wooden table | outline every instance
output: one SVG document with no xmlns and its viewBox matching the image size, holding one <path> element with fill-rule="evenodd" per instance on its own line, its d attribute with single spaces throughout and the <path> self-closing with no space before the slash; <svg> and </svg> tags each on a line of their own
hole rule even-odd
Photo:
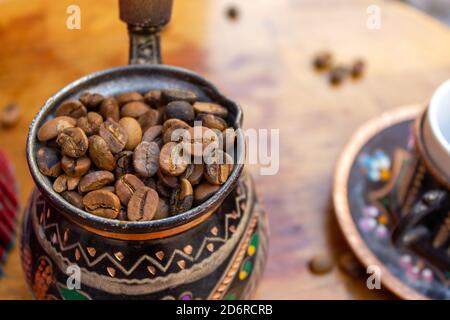
<svg viewBox="0 0 450 320">
<path fill-rule="evenodd" d="M 337 256 L 348 249 L 336 224 L 330 200 L 333 170 L 336 158 L 353 131 L 365 121 L 385 110 L 401 105 L 426 101 L 433 91 L 450 74 L 450 33 L 447 27 L 413 9 L 394 1 L 369 0 L 259 0 L 257 5 L 252 1 L 210 0 L 176 0 L 172 22 L 162 36 L 165 63 L 191 68 L 211 79 L 227 94 L 243 104 L 246 128 L 280 128 L 280 172 L 274 176 L 259 176 L 257 168 L 252 168 L 271 219 L 271 243 L 269 260 L 264 279 L 257 297 L 268 299 L 343 299 L 394 298 L 385 290 L 368 291 L 364 279 L 354 279 L 344 274 L 337 268 L 327 275 L 317 276 L 310 273 L 307 266 L 310 257 L 319 252 Z M 33 186 L 25 160 L 25 141 L 28 126 L 34 115 L 47 98 L 66 84 L 88 73 L 126 63 L 128 39 L 125 26 L 119 21 L 117 5 L 112 1 L 77 0 L 81 8 L 81 30 L 67 30 L 66 25 L 66 8 L 73 2 L 66 0 L 0 0 L 0 106 L 14 100 L 23 107 L 23 118 L 15 129 L 0 131 L 0 145 L 14 161 L 20 185 L 22 204 L 27 198 Z M 360 56 L 368 62 L 368 75 L 360 82 L 349 82 L 339 88 L 331 88 L 323 75 L 316 74 L 311 67 L 311 57 L 321 49 L 330 49 L 339 61 L 347 63 Z M 30 298 L 21 272 L 18 245 L 16 245 L 6 265 L 6 275 L 0 282 L 0 298 L 13 299 Z M 366 26 L 367 6 L 377 4 L 381 10 L 381 30 L 369 30 Z M 229 4 L 238 4 L 239 18 L 231 22 L 224 14 Z"/>
</svg>

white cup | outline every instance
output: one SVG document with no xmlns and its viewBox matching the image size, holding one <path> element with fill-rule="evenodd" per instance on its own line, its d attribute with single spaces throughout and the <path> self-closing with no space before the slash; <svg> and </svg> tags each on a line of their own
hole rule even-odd
<svg viewBox="0 0 450 320">
<path fill-rule="evenodd" d="M 447 80 L 436 90 L 431 99 L 423 124 L 423 142 L 429 157 L 440 172 L 445 175 L 445 180 L 450 180 L 450 80 Z"/>
</svg>

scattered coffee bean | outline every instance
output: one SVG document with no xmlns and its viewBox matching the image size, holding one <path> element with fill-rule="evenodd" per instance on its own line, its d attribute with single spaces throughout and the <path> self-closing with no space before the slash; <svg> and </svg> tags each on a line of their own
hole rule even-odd
<svg viewBox="0 0 450 320">
<path fill-rule="evenodd" d="M 159 201 L 157 210 L 153 219 L 156 220 L 158 220 L 166 218 L 169 216 L 169 207 L 166 200 L 159 198 Z"/>
<path fill-rule="evenodd" d="M 225 130 L 228 126 L 225 120 L 220 117 L 210 114 L 199 114 L 195 120 L 197 121 L 201 121 L 202 122 L 202 126 L 212 129 L 216 129 L 220 131 L 221 131 Z"/>
<path fill-rule="evenodd" d="M 226 15 L 228 19 L 234 21 L 238 19 L 239 17 L 239 11 L 237 7 L 233 6 L 229 6 L 226 11 Z"/>
<path fill-rule="evenodd" d="M 15 126 L 18 122 L 20 118 L 21 114 L 21 110 L 19 106 L 18 105 L 14 103 L 10 103 L 3 107 L 0 113 L 0 124 L 4 127 L 9 128 Z"/>
<path fill-rule="evenodd" d="M 100 189 L 114 181 L 114 176 L 111 172 L 103 170 L 101 171 L 96 171 L 86 174 L 81 180 L 79 184 L 79 190 L 81 193 L 85 193 L 91 191 Z"/>
<path fill-rule="evenodd" d="M 144 95 L 144 101 L 149 105 L 155 108 L 159 107 L 161 105 L 162 99 L 162 94 L 161 90 L 151 90 Z"/>
<path fill-rule="evenodd" d="M 133 164 L 136 172 L 141 176 L 146 177 L 150 177 L 154 175 L 157 171 L 159 167 L 160 151 L 158 145 L 154 142 L 147 142 L 143 141 L 136 148 L 134 152 Z"/>
<path fill-rule="evenodd" d="M 359 78 L 363 75 L 365 68 L 365 62 L 361 59 L 357 59 L 353 64 L 351 70 L 351 74 L 354 79 Z"/>
<path fill-rule="evenodd" d="M 84 131 L 79 128 L 66 128 L 59 134 L 56 141 L 61 148 L 61 154 L 67 156 L 76 158 L 81 157 L 85 154 L 88 149 L 89 144 L 88 139 Z"/>
<path fill-rule="evenodd" d="M 181 120 L 186 122 L 187 123 L 191 123 L 194 119 L 195 115 L 194 110 L 191 104 L 185 101 L 173 101 L 166 105 L 165 112 L 166 119 L 172 119 L 172 118 Z"/>
<path fill-rule="evenodd" d="M 119 123 L 121 127 L 125 130 L 126 134 L 128 137 L 128 139 L 125 145 L 125 149 L 128 150 L 134 150 L 139 143 L 141 142 L 142 138 L 142 131 L 141 127 L 136 119 L 129 117 L 125 117 L 120 119 Z"/>
<path fill-rule="evenodd" d="M 91 166 L 91 160 L 89 157 L 85 156 L 78 158 L 72 158 L 67 156 L 63 156 L 61 160 L 61 166 L 65 173 L 69 176 L 74 177 L 78 177 L 82 176 L 88 172 Z"/>
<path fill-rule="evenodd" d="M 199 184 L 203 176 L 203 165 L 201 164 L 189 164 L 186 170 L 181 176 L 181 178 L 184 178 L 188 180 L 191 184 L 191 185 L 195 185 Z"/>
<path fill-rule="evenodd" d="M 156 126 L 160 121 L 160 116 L 158 111 L 153 109 L 150 109 L 143 114 L 138 118 L 138 122 L 144 132 L 151 127 Z"/>
<path fill-rule="evenodd" d="M 347 274 L 352 277 L 357 278 L 361 277 L 364 273 L 364 269 L 360 263 L 356 258 L 353 253 L 349 252 L 348 252 L 341 254 L 339 257 L 338 264 L 340 269 Z"/>
<path fill-rule="evenodd" d="M 84 131 L 87 136 L 92 136 L 90 135 L 98 134 L 100 126 L 102 125 L 103 121 L 103 119 L 101 115 L 95 112 L 90 112 L 85 116 L 81 117 L 77 119 L 77 127 L 78 127 Z"/>
<path fill-rule="evenodd" d="M 174 176 L 178 176 L 182 174 L 186 170 L 188 163 L 189 159 L 184 155 L 183 146 L 174 142 L 170 142 L 165 144 L 161 150 L 159 158 L 159 165 L 163 173 Z"/>
<path fill-rule="evenodd" d="M 57 149 L 45 147 L 42 147 L 38 149 L 36 158 L 38 167 L 40 171 L 43 175 L 51 177 L 55 177 L 55 178 L 59 176 L 61 172 L 61 157 L 60 153 Z"/>
<path fill-rule="evenodd" d="M 317 70 L 327 70 L 331 68 L 333 64 L 333 58 L 331 53 L 329 52 L 323 51 L 325 52 L 320 52 L 320 53 L 316 55 L 313 62 L 314 66 Z"/>
<path fill-rule="evenodd" d="M 109 191 L 105 190 L 96 190 L 88 193 L 83 199 L 83 203 L 85 210 L 95 215 L 111 219 L 115 219 L 118 215 L 121 207 L 119 198 L 113 193 Z"/>
<path fill-rule="evenodd" d="M 118 178 L 128 173 L 134 173 L 133 157 L 134 153 L 131 151 L 122 151 L 122 152 L 116 155 L 115 158 L 116 163 L 115 174 L 116 178 Z"/>
<path fill-rule="evenodd" d="M 130 221 L 148 220 L 152 220 L 155 215 L 159 205 L 159 197 L 157 192 L 153 189 L 144 186 L 136 190 L 129 200 L 128 205 L 127 214 Z"/>
<path fill-rule="evenodd" d="M 190 183 L 187 179 L 182 178 L 178 187 L 173 191 L 170 202 L 170 214 L 175 215 L 182 212 L 188 211 L 192 207 L 194 198 L 193 191 L 192 187 Z"/>
<path fill-rule="evenodd" d="M 220 185 L 217 185 L 211 184 L 207 182 L 203 182 L 195 188 L 194 195 L 194 199 L 196 203 L 201 203 L 205 201 L 218 191 L 220 189 Z"/>
<path fill-rule="evenodd" d="M 124 149 L 126 144 L 128 140 L 128 135 L 126 130 L 118 123 L 111 119 L 109 119 L 100 125 L 99 134 L 104 140 L 108 146 L 109 150 L 114 154 L 116 154 L 120 152 Z"/>
<path fill-rule="evenodd" d="M 224 119 L 226 119 L 228 115 L 228 110 L 224 107 L 218 104 L 209 102 L 195 102 L 193 106 L 194 109 L 197 113 L 202 114 L 200 113 L 212 114 L 216 116 L 218 116 Z"/>
<path fill-rule="evenodd" d="M 85 92 L 86 93 L 81 94 L 79 98 L 79 99 L 82 104 L 88 108 L 92 109 L 97 107 L 103 102 L 104 98 L 101 94 Z"/>
<path fill-rule="evenodd" d="M 131 197 L 135 192 L 138 189 L 145 186 L 143 182 L 137 177 L 134 175 L 130 174 L 126 174 L 122 176 L 116 181 L 115 188 L 116 193 L 120 200 L 122 204 L 127 205 Z"/>
<path fill-rule="evenodd" d="M 332 260 L 328 255 L 320 254 L 322 255 L 317 255 L 311 258 L 309 262 L 309 267 L 312 273 L 319 274 L 324 274 L 330 272 L 333 268 L 334 265 Z"/>
<path fill-rule="evenodd" d="M 172 89 L 167 89 L 162 91 L 162 95 L 163 101 L 167 104 L 173 101 L 185 101 L 191 103 L 195 102 L 197 100 L 197 96 L 194 92 Z"/>
<path fill-rule="evenodd" d="M 83 210 L 84 208 L 83 202 L 83 198 L 78 192 L 72 191 L 64 191 L 61 195 L 63 198 L 71 204 L 78 208 Z"/>
<path fill-rule="evenodd" d="M 101 169 L 110 171 L 114 170 L 116 166 L 115 159 L 113 155 L 109 149 L 108 146 L 103 138 L 97 135 L 94 135 L 89 138 L 89 155 L 91 159 L 98 168 Z"/>
<path fill-rule="evenodd" d="M 56 109 L 56 113 L 55 113 L 57 117 L 62 116 L 68 116 L 76 119 L 87 115 L 87 110 L 86 108 L 80 101 L 76 100 L 69 100 L 64 102 Z"/>
<path fill-rule="evenodd" d="M 148 105 L 143 102 L 139 101 L 133 101 L 135 102 L 130 102 L 126 104 L 122 107 L 120 113 L 122 118 L 123 117 L 129 117 L 138 118 L 143 115 L 147 112 L 151 110 L 152 110 Z"/>
<path fill-rule="evenodd" d="M 339 66 L 332 69 L 329 75 L 329 82 L 333 85 L 338 85 L 342 83 L 347 77 L 349 74 L 349 69 L 343 66 Z"/>
<path fill-rule="evenodd" d="M 120 118 L 120 115 L 119 106 L 115 98 L 111 97 L 109 97 L 104 99 L 100 106 L 99 112 L 103 117 L 105 119 L 111 119 L 117 122 Z"/>
<path fill-rule="evenodd" d="M 65 129 L 75 127 L 77 120 L 73 118 L 65 116 L 57 117 L 50 120 L 44 123 L 39 129 L 37 135 L 38 140 L 42 142 L 48 141 L 54 139 Z"/>
<path fill-rule="evenodd" d="M 118 102 L 120 106 L 122 106 L 128 103 L 133 102 L 139 101 L 143 101 L 143 97 L 140 93 L 135 91 L 130 91 L 132 92 L 126 92 L 121 94 L 117 96 L 117 102 Z"/>
</svg>

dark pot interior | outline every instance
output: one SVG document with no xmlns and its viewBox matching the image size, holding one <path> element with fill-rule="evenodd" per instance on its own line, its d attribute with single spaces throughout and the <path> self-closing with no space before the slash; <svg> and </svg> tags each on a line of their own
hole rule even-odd
<svg viewBox="0 0 450 320">
<path fill-rule="evenodd" d="M 101 71 L 81 78 L 71 83 L 49 98 L 31 123 L 27 143 L 27 159 L 32 176 L 38 188 L 53 205 L 62 212 L 80 223 L 112 232 L 131 233 L 142 233 L 165 230 L 187 223 L 198 218 L 207 213 L 219 205 L 234 187 L 243 168 L 245 148 L 236 151 L 235 161 L 237 162 L 232 173 L 227 181 L 218 192 L 205 202 L 184 213 L 161 220 L 129 222 L 103 218 L 79 209 L 69 203 L 53 190 L 52 183 L 49 178 L 41 174 L 36 164 L 36 151 L 43 145 L 36 138 L 37 131 L 45 121 L 53 117 L 54 110 L 66 99 L 76 98 L 85 91 L 97 92 L 106 95 L 116 95 L 123 92 L 130 91 L 145 92 L 152 89 L 181 89 L 194 91 L 202 101 L 213 101 L 219 103 L 228 109 L 230 113 L 228 121 L 236 129 L 241 128 L 242 118 L 242 111 L 238 105 L 224 96 L 210 83 L 197 74 L 184 69 L 159 65 L 130 65 Z M 237 139 L 243 147 L 243 135 L 240 129 L 237 133 Z"/>
</svg>

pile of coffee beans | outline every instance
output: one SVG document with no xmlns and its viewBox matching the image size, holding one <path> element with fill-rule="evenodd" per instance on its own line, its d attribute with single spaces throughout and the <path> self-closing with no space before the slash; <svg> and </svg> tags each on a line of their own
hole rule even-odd
<svg viewBox="0 0 450 320">
<path fill-rule="evenodd" d="M 199 101 L 196 94 L 188 91 L 170 90 L 152 90 L 144 94 L 137 92 L 126 92 L 114 97 L 105 97 L 97 93 L 84 93 L 76 100 L 65 101 L 56 110 L 54 117 L 44 123 L 38 130 L 37 137 L 43 145 L 37 151 L 36 158 L 40 173 L 53 179 L 53 189 L 71 204 L 92 214 L 112 219 L 135 221 L 161 219 L 184 212 L 208 199 L 226 182 L 234 167 L 234 147 L 237 133 L 228 124 L 229 114 L 226 108 L 216 103 Z"/>
</svg>

